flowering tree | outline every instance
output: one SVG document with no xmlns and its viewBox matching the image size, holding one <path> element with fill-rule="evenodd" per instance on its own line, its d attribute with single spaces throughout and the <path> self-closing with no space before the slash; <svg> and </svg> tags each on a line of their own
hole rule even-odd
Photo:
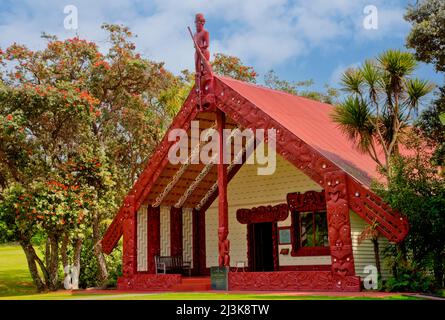
<svg viewBox="0 0 445 320">
<path fill-rule="evenodd" d="M 109 49 L 103 54 L 95 43 L 77 38 L 62 41 L 53 36 L 43 35 L 48 45 L 42 50 L 34 51 L 15 43 L 0 53 L 0 186 L 2 193 L 0 208 L 0 220 L 14 239 L 19 241 L 27 257 L 29 268 L 38 290 L 56 289 L 59 253 L 65 266 L 71 258 L 74 264 L 78 264 L 83 237 L 91 237 L 95 243 L 94 252 L 99 265 L 99 282 L 103 283 L 107 277 L 107 267 L 100 246 L 100 241 L 104 227 L 114 213 L 117 205 L 136 179 L 175 112 L 167 95 L 175 88 L 180 88 L 181 80 L 165 70 L 162 63 L 157 63 L 143 58 L 136 52 L 135 45 L 129 40 L 132 34 L 125 26 L 103 25 L 104 29 L 109 32 Z M 38 256 L 31 241 L 36 234 L 41 234 L 46 240 L 44 259 Z M 43 277 L 39 276 L 38 267 Z"/>
</svg>

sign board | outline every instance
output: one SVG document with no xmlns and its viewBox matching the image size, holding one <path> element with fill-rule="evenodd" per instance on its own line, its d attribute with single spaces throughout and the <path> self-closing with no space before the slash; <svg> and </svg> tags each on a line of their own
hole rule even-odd
<svg viewBox="0 0 445 320">
<path fill-rule="evenodd" d="M 219 267 L 211 267 L 210 269 L 211 285 L 211 289 L 214 290 L 228 290 L 228 279 L 229 267 L 225 266 L 221 267 L 217 266 Z"/>
</svg>

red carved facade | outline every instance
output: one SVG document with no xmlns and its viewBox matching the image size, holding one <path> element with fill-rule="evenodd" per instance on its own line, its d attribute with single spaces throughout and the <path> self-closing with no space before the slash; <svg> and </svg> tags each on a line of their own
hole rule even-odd
<svg viewBox="0 0 445 320">
<path fill-rule="evenodd" d="M 276 149 L 279 154 L 317 183 L 324 188 L 324 192 L 308 192 L 301 194 L 290 193 L 287 197 L 287 203 L 274 206 L 263 206 L 251 209 L 241 209 L 237 211 L 237 220 L 247 225 L 248 252 L 249 266 L 252 265 L 249 251 L 252 228 L 255 223 L 272 222 L 273 261 L 275 272 L 229 272 L 229 290 L 294 290 L 317 291 L 360 291 L 360 279 L 355 275 L 349 215 L 350 208 L 368 223 L 377 223 L 377 230 L 391 241 L 400 242 L 408 233 L 408 222 L 401 214 L 387 206 L 381 199 L 356 180 L 354 172 L 344 170 L 316 144 L 307 143 L 284 125 L 269 115 L 260 100 L 251 99 L 241 90 L 235 90 L 227 79 L 214 75 L 208 62 L 210 55 L 208 50 L 209 38 L 208 32 L 203 28 L 205 21 L 203 15 L 198 14 L 195 20 L 197 31 L 193 36 L 196 52 L 195 60 L 197 85 L 193 88 L 171 126 L 126 198 L 102 240 L 102 248 L 105 253 L 110 253 L 123 235 L 123 275 L 118 281 L 118 288 L 129 290 L 173 290 L 181 280 L 181 275 L 155 275 L 154 256 L 160 255 L 160 210 L 151 206 L 149 196 L 157 193 L 162 184 L 156 185 L 156 181 L 170 177 L 177 169 L 168 165 L 168 151 L 176 141 L 169 141 L 168 137 L 171 130 L 176 129 L 188 130 L 198 115 L 211 122 L 215 119 L 220 136 L 219 145 L 223 147 L 222 132 L 230 119 L 230 125 L 256 130 L 276 129 Z M 332 266 L 318 266 L 318 271 L 298 270 L 279 270 L 277 222 L 286 220 L 290 209 L 297 212 L 326 210 L 329 239 L 329 251 L 332 261 Z M 229 173 L 221 152 L 217 168 L 217 188 L 199 211 L 193 210 L 193 274 L 207 274 L 206 261 L 205 211 L 218 196 L 218 250 L 220 266 L 230 266 L 230 251 L 227 192 L 227 184 L 243 164 L 235 165 Z M 148 272 L 137 272 L 137 227 L 137 212 L 144 201 L 149 202 L 148 215 L 148 237 L 147 242 Z M 170 255 L 183 255 L 182 208 L 172 207 L 170 213 Z M 197 190 L 206 194 L 209 188 L 200 186 Z M 264 102 L 270 97 L 264 96 Z M 281 122 L 287 122 L 282 117 Z"/>
<path fill-rule="evenodd" d="M 274 206 L 263 206 L 255 207 L 251 209 L 238 209 L 236 215 L 239 222 L 243 224 L 259 223 L 266 222 L 272 222 L 283 221 L 287 218 L 289 213 L 287 204 L 279 204 Z"/>
<path fill-rule="evenodd" d="M 117 286 L 119 290 L 123 290 L 160 291 L 166 291 L 170 290 L 181 282 L 181 275 L 177 274 L 162 274 L 158 275 L 154 274 L 139 273 L 129 277 L 121 277 L 118 279 Z"/>
<path fill-rule="evenodd" d="M 346 180 L 346 174 L 342 171 L 329 172 L 325 176 L 325 189 L 327 204 L 327 210 L 328 228 L 332 265 L 332 272 L 338 276 L 346 276 L 355 275 L 354 262 L 352 246 L 350 220 L 349 215 L 348 196 Z"/>
<path fill-rule="evenodd" d="M 360 279 L 356 276 L 339 276 L 335 275 L 330 271 L 281 271 L 277 272 L 229 272 L 229 290 L 250 291 L 272 290 L 283 291 L 340 291 L 351 292 L 360 291 Z"/>
<path fill-rule="evenodd" d="M 302 194 L 298 193 L 291 193 L 287 194 L 287 201 L 290 211 L 304 212 L 317 211 L 321 211 L 326 210 L 326 201 L 324 192 L 308 191 Z"/>
<path fill-rule="evenodd" d="M 123 245 L 123 260 L 122 271 L 124 277 L 132 277 L 136 272 L 137 264 L 136 241 L 136 215 L 137 213 L 134 209 L 134 196 L 127 196 L 124 201 L 123 209 L 123 234 L 124 238 Z"/>
</svg>

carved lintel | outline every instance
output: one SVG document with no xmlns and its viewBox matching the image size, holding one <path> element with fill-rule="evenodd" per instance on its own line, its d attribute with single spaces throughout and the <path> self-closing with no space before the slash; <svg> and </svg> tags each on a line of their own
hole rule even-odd
<svg viewBox="0 0 445 320">
<path fill-rule="evenodd" d="M 238 221 L 243 224 L 270 222 L 284 221 L 288 217 L 288 213 L 289 213 L 287 204 L 280 204 L 273 206 L 263 206 L 255 207 L 251 209 L 238 209 L 236 215 Z"/>
</svg>

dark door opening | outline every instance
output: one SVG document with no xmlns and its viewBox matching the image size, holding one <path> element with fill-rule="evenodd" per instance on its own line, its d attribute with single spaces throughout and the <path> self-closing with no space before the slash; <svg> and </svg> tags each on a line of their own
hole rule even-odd
<svg viewBox="0 0 445 320">
<path fill-rule="evenodd" d="M 273 251 L 272 222 L 267 222 L 265 223 L 257 223 L 249 225 L 250 229 L 250 251 L 252 264 L 251 269 L 253 271 L 274 271 Z"/>
</svg>

